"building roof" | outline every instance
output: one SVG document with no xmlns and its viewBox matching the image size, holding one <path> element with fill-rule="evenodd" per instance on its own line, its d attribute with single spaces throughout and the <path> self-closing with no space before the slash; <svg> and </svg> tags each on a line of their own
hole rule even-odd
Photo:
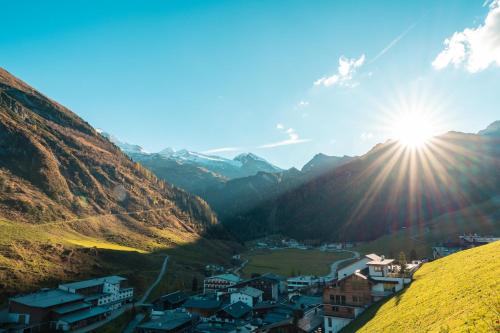
<svg viewBox="0 0 500 333">
<path fill-rule="evenodd" d="M 264 293 L 260 290 L 249 286 L 246 286 L 238 290 L 238 292 L 249 296 L 252 297 L 259 297 Z"/>
<path fill-rule="evenodd" d="M 77 302 L 79 303 L 75 303 L 64 306 L 53 310 L 53 312 L 54 312 L 58 314 L 63 315 L 80 310 L 90 308 L 91 306 L 91 304 L 83 302 Z"/>
<path fill-rule="evenodd" d="M 11 301 L 32 307 L 45 308 L 81 300 L 85 297 L 84 296 L 67 292 L 62 290 L 56 289 L 50 290 L 45 290 L 30 294 L 22 296 L 15 297 L 10 299 Z"/>
<path fill-rule="evenodd" d="M 252 311 L 252 308 L 246 304 L 241 301 L 237 302 L 229 305 L 222 309 L 222 311 L 226 312 L 228 314 L 232 317 L 236 319 L 240 319 L 241 318 L 247 314 Z"/>
<path fill-rule="evenodd" d="M 394 259 L 382 259 L 380 260 L 374 260 L 367 263 L 367 265 L 378 265 L 383 266 L 388 265 L 394 262 Z"/>
<path fill-rule="evenodd" d="M 171 304 L 175 304 L 183 302 L 188 299 L 188 295 L 181 291 L 177 291 L 166 295 L 161 296 L 161 300 L 164 301 L 165 301 Z"/>
<path fill-rule="evenodd" d="M 60 287 L 71 289 L 82 289 L 97 286 L 103 284 L 106 282 L 113 284 L 123 281 L 127 280 L 126 278 L 118 276 L 109 276 L 105 277 L 87 280 L 75 282 L 64 284 L 62 284 L 58 287 L 62 288 Z"/>
<path fill-rule="evenodd" d="M 221 279 L 236 283 L 237 283 L 241 280 L 239 276 L 235 275 L 236 274 L 226 273 L 228 274 L 223 274 L 212 276 L 205 279 Z"/>
<path fill-rule="evenodd" d="M 74 323 L 103 314 L 107 312 L 108 312 L 108 310 L 102 307 L 94 307 L 87 310 L 69 314 L 58 319 L 61 321 L 71 324 Z"/>
<path fill-rule="evenodd" d="M 216 309 L 220 308 L 222 304 L 222 300 L 210 299 L 190 298 L 184 303 L 184 307 L 187 308 L 211 309 Z"/>
<path fill-rule="evenodd" d="M 142 324 L 138 326 L 138 328 L 149 329 L 165 330 L 166 331 L 175 329 L 191 321 L 193 317 L 186 313 L 177 313 L 173 314 L 170 314 L 155 320 L 150 321 Z"/>
<path fill-rule="evenodd" d="M 282 281 L 286 281 L 286 278 L 282 276 L 272 273 L 266 273 L 260 276 L 263 278 L 266 278 L 274 280 L 278 282 Z"/>
<path fill-rule="evenodd" d="M 373 253 L 369 254 L 364 256 L 372 260 L 373 261 L 378 261 L 382 259 L 381 257 Z"/>
</svg>

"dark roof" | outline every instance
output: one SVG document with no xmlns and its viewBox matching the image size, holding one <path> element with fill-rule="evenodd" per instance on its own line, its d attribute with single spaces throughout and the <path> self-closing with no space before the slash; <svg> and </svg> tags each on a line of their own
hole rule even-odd
<svg viewBox="0 0 500 333">
<path fill-rule="evenodd" d="M 305 309 L 306 308 L 317 305 L 322 303 L 322 297 L 318 296 L 319 297 L 301 295 L 300 296 L 296 296 L 292 297 L 292 301 L 293 305 L 294 308 L 301 309 L 303 304 Z"/>
<path fill-rule="evenodd" d="M 235 319 L 239 319 L 250 312 L 251 312 L 252 308 L 246 304 L 240 301 L 229 305 L 221 310 L 225 312 Z"/>
<path fill-rule="evenodd" d="M 62 287 L 70 289 L 82 289 L 86 288 L 93 287 L 104 284 L 106 282 L 113 284 L 119 283 L 122 281 L 128 280 L 126 278 L 118 276 L 108 276 L 106 277 L 105 277 L 93 279 L 82 281 L 74 282 L 65 284 L 61 284 L 60 287 Z"/>
<path fill-rule="evenodd" d="M 261 276 L 270 279 L 272 279 L 278 282 L 283 281 L 287 280 L 286 279 L 285 277 L 272 273 L 266 273 Z"/>
<path fill-rule="evenodd" d="M 222 304 L 222 300 L 210 299 L 206 299 L 190 298 L 184 303 L 184 307 L 187 308 L 211 309 L 216 309 L 220 308 Z"/>
<path fill-rule="evenodd" d="M 100 307 L 95 307 L 90 309 L 70 314 L 59 318 L 60 321 L 63 321 L 70 324 L 74 323 L 103 314 L 107 312 L 108 312 L 108 310 L 104 308 Z"/>
<path fill-rule="evenodd" d="M 53 289 L 49 290 L 40 291 L 35 293 L 22 296 L 15 297 L 10 299 L 11 301 L 32 307 L 45 308 L 81 300 L 85 297 L 80 295 L 67 292 L 62 290 L 57 289 Z"/>
<path fill-rule="evenodd" d="M 79 303 L 75 303 L 64 306 L 53 310 L 55 313 L 62 315 L 66 314 L 80 310 L 90 308 L 91 306 L 91 304 L 83 302 L 77 302 Z"/>
<path fill-rule="evenodd" d="M 229 323 L 218 323 L 202 322 L 196 326 L 196 332 L 202 332 L 219 333 L 223 333 L 234 332 L 236 329 L 236 325 Z"/>
<path fill-rule="evenodd" d="M 175 304 L 183 302 L 188 299 L 188 295 L 181 291 L 177 291 L 166 295 L 161 296 L 161 300 L 164 301 L 165 301 L 171 304 Z"/>
<path fill-rule="evenodd" d="M 189 322 L 194 318 L 189 315 L 190 314 L 184 313 L 177 314 L 164 317 L 144 323 L 138 326 L 138 328 L 151 329 L 161 329 L 166 331 L 175 329 Z"/>
</svg>

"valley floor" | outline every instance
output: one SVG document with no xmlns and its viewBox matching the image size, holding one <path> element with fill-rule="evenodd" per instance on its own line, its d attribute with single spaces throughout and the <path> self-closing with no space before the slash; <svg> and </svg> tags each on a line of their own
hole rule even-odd
<svg viewBox="0 0 500 333">
<path fill-rule="evenodd" d="M 273 250 L 265 249 L 259 249 L 251 250 L 243 254 L 242 257 L 249 260 L 247 264 L 242 271 L 242 276 L 249 277 L 254 273 L 262 274 L 265 273 L 272 273 L 284 276 L 309 275 L 324 276 L 330 273 L 332 263 L 338 260 L 345 259 L 352 257 L 352 253 L 346 252 L 323 252 L 316 249 L 309 249 L 307 250 L 286 248 Z"/>
</svg>

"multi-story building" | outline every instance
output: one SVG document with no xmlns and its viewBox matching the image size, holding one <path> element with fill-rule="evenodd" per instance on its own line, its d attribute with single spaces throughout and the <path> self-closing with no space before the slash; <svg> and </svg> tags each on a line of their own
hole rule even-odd
<svg viewBox="0 0 500 333">
<path fill-rule="evenodd" d="M 230 303 L 233 304 L 238 302 L 242 302 L 250 307 L 252 307 L 258 303 L 262 302 L 263 291 L 253 288 L 249 286 L 246 286 L 242 288 L 232 291 L 230 295 Z"/>
<path fill-rule="evenodd" d="M 119 276 L 109 276 L 100 278 L 76 282 L 59 285 L 59 289 L 70 293 L 84 295 L 86 301 L 96 306 L 102 306 L 112 310 L 118 309 L 126 303 L 131 302 L 134 294 L 134 289 L 126 286 L 127 279 Z"/>
<path fill-rule="evenodd" d="M 323 294 L 324 323 L 325 333 L 334 333 L 338 332 L 360 314 L 368 306 L 372 304 L 372 297 L 371 293 L 374 283 L 366 276 L 356 271 L 355 273 L 341 280 L 337 281 L 324 289 Z"/>
<path fill-rule="evenodd" d="M 44 332 L 56 330 L 62 331 L 66 331 L 87 326 L 97 321 L 104 319 L 109 310 L 102 307 L 94 306 L 86 301 L 83 295 L 72 293 L 58 289 L 44 289 L 38 292 L 9 299 L 8 315 L 11 321 L 23 332 Z"/>
<path fill-rule="evenodd" d="M 256 289 L 261 290 L 263 293 L 262 297 L 264 301 L 278 301 L 280 293 L 282 293 L 286 290 L 285 279 L 273 274 L 265 274 L 260 276 L 243 281 L 231 287 L 230 289 L 234 289 L 241 288 L 245 286 L 249 286 Z"/>
<path fill-rule="evenodd" d="M 214 292 L 218 290 L 225 289 L 235 285 L 241 281 L 240 277 L 234 274 L 220 274 L 222 275 L 217 275 L 205 278 L 204 281 L 204 293 Z"/>
</svg>

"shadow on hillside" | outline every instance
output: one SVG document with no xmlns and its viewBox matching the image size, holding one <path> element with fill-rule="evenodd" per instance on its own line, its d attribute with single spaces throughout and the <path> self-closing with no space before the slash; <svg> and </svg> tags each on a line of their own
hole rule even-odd
<svg viewBox="0 0 500 333">
<path fill-rule="evenodd" d="M 197 287 L 201 288 L 205 270 L 207 264 L 219 265 L 227 268 L 231 267 L 233 255 L 242 251 L 243 246 L 230 237 L 216 230 L 210 230 L 193 242 L 174 246 L 170 244 L 161 249 L 150 253 L 146 253 L 89 247 L 67 248 L 64 252 L 67 256 L 52 260 L 54 265 L 52 273 L 36 280 L 30 280 L 28 275 L 25 281 L 19 281 L 18 274 L 12 277 L 14 282 L 0 281 L 6 286 L 0 287 L 0 306 L 6 304 L 8 298 L 23 293 L 33 292 L 43 288 L 55 288 L 62 283 L 82 280 L 110 275 L 120 275 L 128 278 L 130 286 L 135 288 L 138 299 L 157 278 L 166 255 L 170 256 L 167 271 L 163 279 L 151 293 L 149 298 L 153 299 L 164 293 L 180 289 L 193 290 L 193 280 L 195 280 Z M 32 271 L 27 267 L 24 273 Z"/>
</svg>

